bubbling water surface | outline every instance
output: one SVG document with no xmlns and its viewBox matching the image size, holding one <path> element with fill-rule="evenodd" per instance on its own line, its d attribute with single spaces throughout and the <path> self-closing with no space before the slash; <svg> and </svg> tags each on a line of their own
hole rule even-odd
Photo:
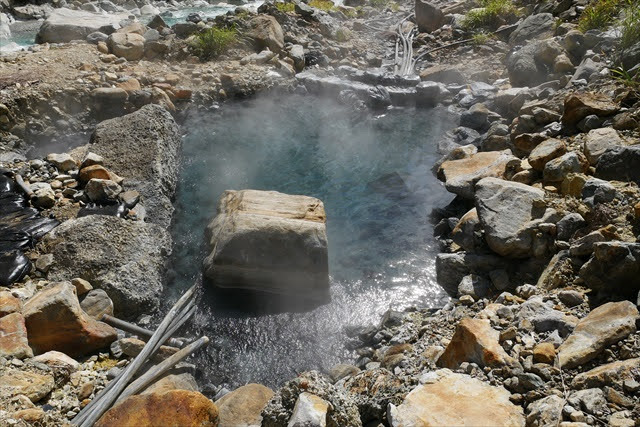
<svg viewBox="0 0 640 427">
<path fill-rule="evenodd" d="M 434 207 L 442 207 L 452 199 L 430 170 L 438 158 L 437 143 L 444 131 L 453 127 L 455 118 L 444 109 L 421 110 L 392 109 L 377 115 L 356 112 L 330 99 L 284 94 L 228 104 L 213 112 L 193 114 L 184 124 L 183 162 L 176 204 L 175 223 L 172 231 L 175 241 L 172 267 L 173 275 L 166 300 L 171 302 L 198 278 L 205 255 L 204 228 L 215 213 L 219 198 L 226 189 L 258 189 L 313 196 L 323 200 L 326 210 L 332 302 L 311 310 L 254 294 L 221 292 L 206 283 L 190 333 L 210 336 L 211 344 L 196 356 L 196 362 L 207 381 L 234 387 L 249 382 L 258 382 L 274 387 L 303 371 L 313 369 L 326 370 L 337 363 L 352 361 L 354 355 L 346 347 L 345 326 L 375 324 L 385 310 L 442 305 L 447 298 L 435 282 L 435 256 L 437 249 L 429 214 Z"/>
</svg>

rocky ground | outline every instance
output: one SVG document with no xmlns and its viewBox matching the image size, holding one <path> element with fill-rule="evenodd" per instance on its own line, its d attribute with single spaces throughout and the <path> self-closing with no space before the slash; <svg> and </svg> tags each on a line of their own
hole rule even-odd
<svg viewBox="0 0 640 427">
<path fill-rule="evenodd" d="M 330 93 L 358 108 L 444 104 L 460 115 L 460 125 L 438 144 L 444 157 L 433 170 L 456 199 L 432 215 L 442 250 L 437 259 L 438 282 L 453 298 L 443 309 L 386 313 L 379 326 L 347 329 L 358 359 L 325 373 L 305 372 L 275 392 L 255 383 L 233 390 L 208 390 L 215 403 L 198 393 L 193 366 L 184 365 L 146 391 L 106 414 L 101 425 L 146 421 L 160 425 L 168 414 L 161 409 L 188 403 L 196 412 L 184 416 L 218 425 L 410 426 L 417 425 L 587 425 L 640 426 L 639 242 L 640 210 L 640 97 L 632 81 L 612 78 L 610 70 L 622 62 L 628 70 L 638 66 L 637 49 L 620 55 L 615 31 L 577 31 L 576 22 L 588 1 L 555 2 L 518 2 L 518 13 L 504 16 L 496 37 L 472 39 L 460 24 L 475 5 L 471 2 L 417 2 L 415 23 L 406 21 L 399 29 L 411 37 L 419 75 L 392 75 L 396 24 L 415 9 L 413 4 L 393 3 L 338 8 L 325 13 L 300 2 L 287 8 L 266 3 L 257 14 L 241 9 L 226 16 L 170 29 L 158 23 L 130 23 L 113 35 L 90 33 L 89 43 L 45 43 L 27 52 L 3 56 L 0 65 L 0 164 L 3 168 L 0 195 L 6 203 L 0 211 L 0 244 L 14 249 L 17 235 L 25 243 L 1 261 L 12 268 L 0 291 L 0 422 L 12 425 L 61 425 L 71 420 L 144 345 L 98 320 L 106 312 L 147 325 L 163 287 L 163 266 L 171 250 L 170 225 L 180 145 L 179 120 L 184 111 L 275 87 L 306 93 Z M 249 38 L 215 61 L 200 62 L 188 51 L 188 36 L 208 26 L 229 24 L 242 28 Z M 26 161 L 29 148 L 62 133 L 85 134 L 84 144 L 68 152 Z M 18 174 L 25 182 L 26 192 L 13 183 Z"/>
</svg>

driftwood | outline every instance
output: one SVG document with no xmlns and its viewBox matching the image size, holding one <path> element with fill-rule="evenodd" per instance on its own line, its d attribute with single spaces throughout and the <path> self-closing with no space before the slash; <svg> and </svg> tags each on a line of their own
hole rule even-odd
<svg viewBox="0 0 640 427">
<path fill-rule="evenodd" d="M 195 284 L 176 302 L 152 335 L 138 356 L 113 380 L 72 420 L 73 424 L 82 427 L 90 427 L 115 403 L 119 400 L 139 370 L 170 337 L 178 328 L 184 324 L 195 311 L 195 302 L 194 298 L 196 286 Z M 208 337 L 203 337 L 178 352 L 140 377 L 137 381 L 144 377 L 144 381 L 137 382 L 136 388 L 142 383 L 146 383 L 167 370 L 176 363 L 209 342 Z"/>
<path fill-rule="evenodd" d="M 153 331 L 148 330 L 146 329 L 109 315 L 104 314 L 100 320 L 101 321 L 129 333 L 134 334 L 147 339 L 153 335 Z M 165 344 L 174 347 L 180 348 L 184 347 L 185 343 L 183 340 L 178 339 L 174 338 L 170 338 Z"/>
</svg>

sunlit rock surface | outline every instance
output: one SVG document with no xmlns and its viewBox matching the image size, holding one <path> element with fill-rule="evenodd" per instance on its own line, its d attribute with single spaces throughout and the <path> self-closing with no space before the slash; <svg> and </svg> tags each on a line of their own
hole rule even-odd
<svg viewBox="0 0 640 427">
<path fill-rule="evenodd" d="M 204 262 L 205 275 L 218 287 L 254 290 L 270 293 L 324 300 L 328 297 L 329 284 L 327 244 L 324 204 L 319 200 L 308 196 L 288 195 L 276 192 L 251 190 L 226 191 L 221 198 L 217 216 L 209 223 L 206 232 L 210 252 Z"/>
</svg>

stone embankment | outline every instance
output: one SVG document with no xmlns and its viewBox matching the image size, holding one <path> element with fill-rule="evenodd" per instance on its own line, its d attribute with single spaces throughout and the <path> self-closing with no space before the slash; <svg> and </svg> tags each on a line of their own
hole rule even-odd
<svg viewBox="0 0 640 427">
<path fill-rule="evenodd" d="M 32 207 L 63 222 L 44 237 L 34 233 L 11 283 L 0 290 L 0 423 L 62 425 L 75 416 L 144 345 L 99 321 L 103 314 L 116 314 L 146 324 L 159 303 L 165 262 L 171 250 L 170 225 L 180 139 L 173 116 L 190 105 L 247 95 L 280 82 L 300 93 L 327 92 L 357 108 L 443 104 L 460 114 L 460 124 L 438 146 L 444 156 L 434 171 L 456 200 L 434 214 L 442 250 L 436 259 L 438 281 L 453 299 L 444 308 L 386 312 L 379 326 L 348 328 L 358 360 L 324 372 L 304 372 L 275 391 L 255 383 L 210 395 L 216 403 L 198 392 L 194 365 L 184 364 L 140 394 L 111 409 L 98 425 L 144 424 L 160 425 L 171 419 L 214 425 L 313 426 L 511 425 L 638 426 L 640 411 L 640 343 L 638 303 L 640 260 L 639 146 L 640 100 L 635 86 L 610 78 L 610 68 L 622 62 L 628 71 L 638 67 L 637 45 L 619 54 L 616 31 L 579 31 L 574 22 L 584 9 L 585 1 L 518 2 L 518 13 L 503 16 L 504 32 L 479 44 L 455 43 L 467 34 L 461 23 L 475 5 L 470 2 L 418 2 L 415 6 L 417 32 L 418 78 L 364 70 L 367 66 L 392 66 L 392 43 L 370 35 L 393 27 L 415 5 L 390 6 L 382 13 L 363 6 L 361 18 L 350 18 L 350 7 L 324 12 L 301 2 L 286 7 L 264 4 L 257 14 L 242 9 L 223 17 L 168 27 L 159 16 L 145 26 L 138 22 L 109 24 L 88 30 L 68 28 L 62 17 L 80 12 L 57 11 L 42 30 L 41 39 L 59 23 L 57 34 L 78 34 L 93 44 L 42 45 L 30 53 L 6 58 L 1 64 L 0 121 L 3 176 L 24 178 Z M 232 50 L 215 63 L 196 64 L 186 45 L 189 35 L 220 24 L 237 24 L 252 42 Z M 60 132 L 94 134 L 81 148 L 26 161 L 28 147 Z M 177 350 L 165 346 L 159 357 L 166 357 Z M 2 186 L 2 200 L 16 188 Z"/>
</svg>

